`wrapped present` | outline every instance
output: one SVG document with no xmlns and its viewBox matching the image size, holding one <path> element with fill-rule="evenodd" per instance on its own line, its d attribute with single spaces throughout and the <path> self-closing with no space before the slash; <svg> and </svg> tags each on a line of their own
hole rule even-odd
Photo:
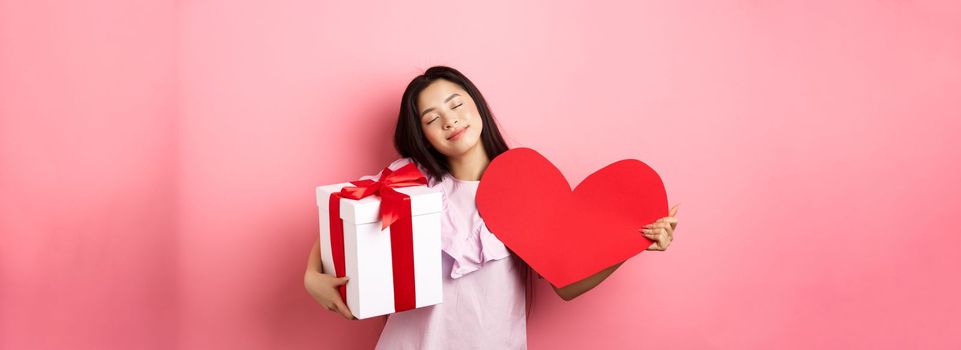
<svg viewBox="0 0 961 350">
<path fill-rule="evenodd" d="M 320 220 L 320 247 L 323 272 L 340 277 L 349 276 L 348 284 L 340 287 L 340 292 L 352 314 L 361 319 L 442 303 L 441 232 L 442 191 L 428 188 L 426 179 L 413 162 L 394 171 L 385 167 L 378 182 L 370 179 L 315 187 Z"/>
</svg>

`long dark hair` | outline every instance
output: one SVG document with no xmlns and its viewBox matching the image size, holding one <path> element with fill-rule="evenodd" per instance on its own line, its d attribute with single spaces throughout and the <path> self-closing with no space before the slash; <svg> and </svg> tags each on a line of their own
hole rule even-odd
<svg viewBox="0 0 961 350">
<path fill-rule="evenodd" d="M 451 171 L 447 157 L 431 146 L 422 131 L 417 99 L 420 93 L 429 85 L 437 79 L 443 79 L 457 84 L 466 91 L 475 102 L 483 124 L 480 140 L 483 144 L 486 153 L 491 161 L 499 155 L 509 149 L 500 132 L 490 107 L 477 87 L 461 72 L 449 66 L 438 65 L 428 68 L 424 73 L 413 78 L 403 93 L 394 138 L 394 145 L 401 157 L 409 157 L 426 169 L 427 175 L 438 181 Z M 526 281 L 525 293 L 528 319 L 531 315 L 533 300 L 533 274 L 528 264 L 511 251 Z"/>
</svg>

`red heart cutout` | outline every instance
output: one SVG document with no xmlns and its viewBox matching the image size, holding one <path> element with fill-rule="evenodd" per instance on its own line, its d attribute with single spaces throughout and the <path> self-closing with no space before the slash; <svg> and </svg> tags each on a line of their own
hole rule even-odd
<svg viewBox="0 0 961 350">
<path fill-rule="evenodd" d="M 563 287 L 594 274 L 644 251 L 653 243 L 639 231 L 642 227 L 668 214 L 666 191 L 658 174 L 643 162 L 633 159 L 624 159 L 606 166 L 588 176 L 572 191 L 570 185 L 556 166 L 533 149 L 527 148 L 515 148 L 500 154 L 488 166 L 483 175 L 476 194 L 476 205 L 489 230 L 536 271 L 556 287 Z"/>
</svg>

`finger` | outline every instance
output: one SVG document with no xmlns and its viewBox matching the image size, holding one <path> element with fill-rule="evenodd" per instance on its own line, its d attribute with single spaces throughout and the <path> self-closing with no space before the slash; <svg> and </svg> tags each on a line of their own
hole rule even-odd
<svg viewBox="0 0 961 350">
<path fill-rule="evenodd" d="M 662 250 L 665 245 L 666 235 L 662 232 L 655 231 L 650 233 L 644 233 L 645 237 L 655 242 L 652 246 L 654 249 L 649 250 Z"/>
<path fill-rule="evenodd" d="M 677 222 L 677 218 L 670 216 L 666 216 L 668 217 L 664 217 L 657 220 L 657 222 L 675 223 Z"/>
<path fill-rule="evenodd" d="M 669 216 L 673 217 L 674 216 L 676 215 L 678 207 L 679 207 L 679 202 L 677 205 L 673 206 L 670 210 Z"/>
<path fill-rule="evenodd" d="M 651 228 L 666 227 L 670 225 L 668 222 L 661 221 L 657 221 L 655 222 L 650 224 L 644 225 L 644 228 Z"/>
<path fill-rule="evenodd" d="M 657 242 L 657 235 L 651 232 L 644 232 L 643 234 L 645 237 L 646 238 L 653 242 L 653 244 L 656 248 Z"/>
<path fill-rule="evenodd" d="M 347 283 L 350 277 L 344 276 L 343 277 L 335 278 L 333 285 L 335 286 L 339 286 L 343 285 Z"/>
<path fill-rule="evenodd" d="M 669 216 L 667 217 L 665 217 L 658 220 L 658 222 L 665 222 L 669 223 L 672 228 L 676 228 L 677 224 L 677 219 L 673 217 Z"/>
<path fill-rule="evenodd" d="M 659 242 L 655 239 L 652 238 L 653 242 L 648 248 L 647 250 L 658 251 L 662 250 L 662 249 Z"/>
<path fill-rule="evenodd" d="M 666 235 L 667 232 L 665 228 L 659 227 L 654 227 L 656 228 L 652 228 L 642 229 L 641 232 L 646 236 L 651 237 L 655 237 L 661 235 Z"/>
<path fill-rule="evenodd" d="M 338 312 L 344 317 L 349 320 L 353 318 L 353 316 L 346 305 L 343 302 L 339 301 L 335 301 L 335 306 Z"/>
<path fill-rule="evenodd" d="M 659 243 L 661 250 L 666 250 L 673 240 L 673 236 L 671 231 L 669 230 L 671 229 L 664 229 L 664 231 L 662 235 L 661 236 L 662 240 Z"/>
<path fill-rule="evenodd" d="M 668 239 L 666 231 L 662 228 L 654 231 L 656 235 L 656 239 L 658 243 L 658 246 L 663 250 L 664 247 L 666 247 L 667 239 Z"/>
<path fill-rule="evenodd" d="M 656 241 L 651 242 L 653 243 L 645 250 L 656 251 L 654 250 L 659 250 L 658 247 L 658 246 Z"/>
<path fill-rule="evenodd" d="M 659 222 L 657 223 L 652 224 L 649 226 L 645 226 L 644 230 L 645 229 L 653 231 L 659 229 L 665 229 L 670 227 L 670 224 L 665 222 Z"/>
</svg>

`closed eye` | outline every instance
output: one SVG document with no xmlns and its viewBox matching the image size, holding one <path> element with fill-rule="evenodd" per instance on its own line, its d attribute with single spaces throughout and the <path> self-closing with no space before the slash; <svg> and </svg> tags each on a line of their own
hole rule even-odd
<svg viewBox="0 0 961 350">
<path fill-rule="evenodd" d="M 428 122 L 427 123 L 428 125 L 432 123 L 433 121 L 437 119 L 437 117 L 436 117 L 432 119 Z M 462 103 L 457 105 L 453 107 L 452 108 L 452 109 L 456 109 L 456 108 L 461 106 L 464 104 Z"/>
</svg>

